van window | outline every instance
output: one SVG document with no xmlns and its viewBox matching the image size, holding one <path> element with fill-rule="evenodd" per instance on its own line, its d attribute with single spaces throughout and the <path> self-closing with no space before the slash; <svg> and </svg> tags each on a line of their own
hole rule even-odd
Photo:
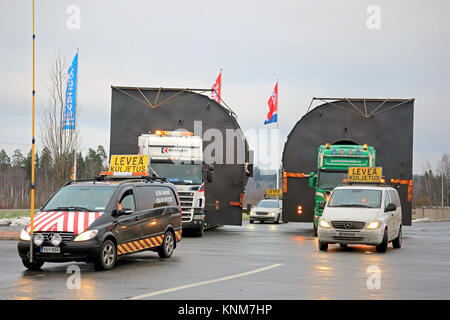
<svg viewBox="0 0 450 320">
<path fill-rule="evenodd" d="M 155 195 L 154 188 L 150 186 L 139 186 L 135 188 L 136 190 L 136 196 L 139 210 L 145 210 L 152 209 L 155 201 Z"/>
<path fill-rule="evenodd" d="M 156 197 L 155 198 L 155 202 L 153 206 L 154 208 L 158 207 L 167 206 L 177 206 L 177 202 L 174 195 L 173 191 L 169 188 L 165 187 L 157 187 L 159 188 L 155 188 L 155 193 Z"/>
<path fill-rule="evenodd" d="M 134 213 L 136 210 L 135 201 L 133 192 L 130 188 L 130 190 L 128 190 L 124 193 L 119 201 L 120 204 L 123 209 L 131 209 Z"/>
<path fill-rule="evenodd" d="M 392 202 L 398 207 L 402 206 L 401 205 L 399 197 L 397 192 L 393 190 L 388 190 L 391 201 Z"/>
<path fill-rule="evenodd" d="M 385 208 L 387 208 L 388 204 L 391 202 L 389 196 L 388 191 L 385 191 Z"/>
</svg>

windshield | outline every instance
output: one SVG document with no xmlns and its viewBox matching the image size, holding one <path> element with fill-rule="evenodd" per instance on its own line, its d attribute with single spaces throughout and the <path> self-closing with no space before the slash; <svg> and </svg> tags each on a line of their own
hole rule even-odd
<svg viewBox="0 0 450 320">
<path fill-rule="evenodd" d="M 278 208 L 278 204 L 277 201 L 261 200 L 257 205 L 256 207 L 261 208 Z"/>
<path fill-rule="evenodd" d="M 41 210 L 42 211 L 104 211 L 115 190 L 115 187 L 101 186 L 92 187 L 88 186 L 79 187 L 73 186 L 67 186 L 59 190 Z"/>
<path fill-rule="evenodd" d="M 328 203 L 328 207 L 353 207 L 376 208 L 380 208 L 381 204 L 381 200 L 382 194 L 381 190 L 361 189 L 335 189 L 330 198 Z"/>
<path fill-rule="evenodd" d="M 319 174 L 318 187 L 321 189 L 333 189 L 338 186 L 343 184 L 343 179 L 346 179 L 348 175 L 348 172 L 344 171 L 320 171 Z"/>
<path fill-rule="evenodd" d="M 197 185 L 202 184 L 202 168 L 201 164 L 184 164 L 162 163 L 151 163 L 151 167 L 156 173 L 160 177 L 166 177 L 169 182 L 176 184 L 190 184 Z"/>
</svg>

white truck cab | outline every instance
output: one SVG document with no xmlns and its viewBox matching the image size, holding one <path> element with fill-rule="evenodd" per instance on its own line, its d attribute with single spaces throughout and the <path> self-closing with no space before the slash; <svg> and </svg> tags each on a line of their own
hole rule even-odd
<svg viewBox="0 0 450 320">
<path fill-rule="evenodd" d="M 378 252 L 386 252 L 388 243 L 392 242 L 394 248 L 400 248 L 402 244 L 402 214 L 400 198 L 397 192 L 394 188 L 388 186 L 366 185 L 346 185 L 334 189 L 327 203 L 322 203 L 318 205 L 324 207 L 323 214 L 319 221 L 318 228 L 318 242 L 320 251 L 326 251 L 329 244 L 339 244 L 344 247 L 350 244 L 360 244 L 375 245 Z"/>
<path fill-rule="evenodd" d="M 173 183 L 176 187 L 180 200 L 182 215 L 183 232 L 191 230 L 199 236 L 202 235 L 205 222 L 205 182 L 203 176 L 203 146 L 202 139 L 197 136 L 193 136 L 192 132 L 184 131 L 166 131 L 158 130 L 153 134 L 141 134 L 138 139 L 139 154 L 148 155 L 150 163 L 149 166 L 149 174 L 154 174 L 159 177 L 166 177 L 168 182 Z"/>
</svg>

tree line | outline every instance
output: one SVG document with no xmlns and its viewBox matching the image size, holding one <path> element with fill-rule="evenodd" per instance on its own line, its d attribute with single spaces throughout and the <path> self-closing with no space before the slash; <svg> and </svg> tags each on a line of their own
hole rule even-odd
<svg viewBox="0 0 450 320">
<path fill-rule="evenodd" d="M 26 156 L 17 148 L 10 157 L 3 148 L 0 152 L 0 208 L 4 209 L 17 208 L 30 208 L 31 174 L 31 149 Z M 40 154 L 36 153 L 35 158 L 35 201 L 36 207 L 42 206 L 58 188 L 71 179 L 72 169 L 74 162 L 74 152 L 69 152 L 59 158 L 55 158 L 49 148 L 44 147 Z M 96 150 L 90 147 L 84 157 L 81 152 L 77 152 L 77 179 L 86 179 L 98 176 L 101 171 L 107 170 L 107 156 L 103 146 L 99 145 Z M 54 174 L 59 171 L 61 174 Z"/>
</svg>

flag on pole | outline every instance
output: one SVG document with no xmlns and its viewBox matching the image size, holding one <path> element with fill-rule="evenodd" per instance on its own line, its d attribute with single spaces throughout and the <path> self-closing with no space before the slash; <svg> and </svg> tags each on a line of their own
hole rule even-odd
<svg viewBox="0 0 450 320">
<path fill-rule="evenodd" d="M 213 86 L 212 87 L 213 90 L 211 94 L 211 99 L 216 101 L 219 103 L 220 103 L 221 97 L 221 73 L 223 72 L 220 72 Z"/>
<path fill-rule="evenodd" d="M 63 114 L 63 129 L 75 129 L 76 102 L 77 84 L 77 76 L 78 56 L 78 52 L 74 58 L 72 63 L 68 71 L 68 77 L 66 93 L 66 101 Z"/>
<path fill-rule="evenodd" d="M 275 86 L 272 94 L 268 102 L 269 110 L 268 115 L 267 113 L 267 118 L 264 123 L 265 125 L 268 124 L 277 122 L 277 118 L 278 100 L 278 81 Z"/>
</svg>

